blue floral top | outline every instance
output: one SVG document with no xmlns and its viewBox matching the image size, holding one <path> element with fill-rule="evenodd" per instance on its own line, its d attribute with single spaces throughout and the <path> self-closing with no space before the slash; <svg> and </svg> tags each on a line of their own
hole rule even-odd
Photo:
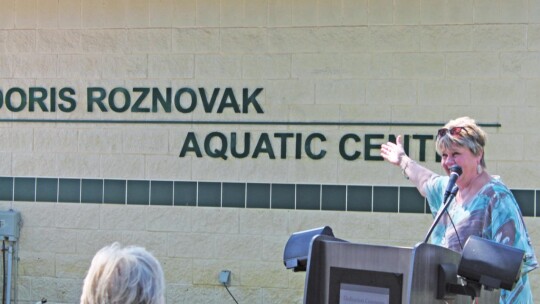
<svg viewBox="0 0 540 304">
<path fill-rule="evenodd" d="M 527 273 L 538 267 L 538 263 L 518 205 L 512 193 L 499 179 L 494 177 L 476 195 L 473 199 L 460 205 L 452 203 L 449 206 L 448 211 L 459 234 L 457 236 L 447 214 L 443 216 L 431 235 L 431 243 L 446 247 L 458 252 L 462 251 L 461 247 L 471 235 L 475 235 L 524 250 L 525 254 L 525 260 L 522 267 L 521 277 L 512 291 L 501 290 L 500 303 L 533 303 L 532 294 Z M 449 179 L 448 176 L 434 176 L 425 185 L 425 194 L 434 217 L 442 206 L 443 194 Z"/>
</svg>

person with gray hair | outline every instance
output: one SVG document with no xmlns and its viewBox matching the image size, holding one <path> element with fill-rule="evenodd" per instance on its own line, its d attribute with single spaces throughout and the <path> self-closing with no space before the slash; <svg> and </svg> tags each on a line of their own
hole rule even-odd
<svg viewBox="0 0 540 304">
<path fill-rule="evenodd" d="M 523 250 L 525 255 L 521 270 L 521 276 L 511 291 L 501 290 L 500 304 L 521 303 L 533 303 L 532 293 L 528 273 L 539 266 L 518 204 L 513 194 L 498 176 L 488 174 L 485 159 L 486 134 L 470 117 L 461 117 L 450 121 L 439 130 L 435 138 L 435 145 L 437 152 L 441 157 L 441 166 L 445 175 L 438 174 L 412 160 L 405 152 L 402 139 L 399 135 L 396 141 L 381 145 L 381 156 L 390 163 L 400 167 L 406 178 L 416 186 L 422 196 L 426 197 L 431 211 L 434 216 L 443 211 L 447 198 L 451 199 L 451 206 L 435 226 L 430 241 L 433 244 L 445 247 L 461 253 L 464 244 L 470 236 L 477 236 Z M 456 187 L 452 187 L 449 175 L 454 177 Z"/>
<path fill-rule="evenodd" d="M 144 248 L 136 246 L 131 246 L 123 247 L 116 242 L 111 245 L 105 247 L 99 250 L 95 255 L 84 281 L 80 304 L 127 304 L 131 303 L 136 304 L 165 304 L 165 282 L 162 268 L 158 260 L 149 252 Z"/>
</svg>

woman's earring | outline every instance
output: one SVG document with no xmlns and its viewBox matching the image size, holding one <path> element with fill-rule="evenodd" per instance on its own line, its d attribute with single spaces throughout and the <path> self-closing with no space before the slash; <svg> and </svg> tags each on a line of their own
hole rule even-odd
<svg viewBox="0 0 540 304">
<path fill-rule="evenodd" d="M 477 173 L 480 174 L 483 172 L 483 168 L 479 163 L 477 166 Z"/>
</svg>

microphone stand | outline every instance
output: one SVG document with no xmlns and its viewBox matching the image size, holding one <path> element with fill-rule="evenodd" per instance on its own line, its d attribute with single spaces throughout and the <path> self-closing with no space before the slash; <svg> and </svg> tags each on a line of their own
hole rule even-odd
<svg viewBox="0 0 540 304">
<path fill-rule="evenodd" d="M 432 233 L 439 221 L 441 220 L 442 216 L 448 208 L 450 204 L 459 190 L 457 186 L 453 186 L 451 193 L 446 197 L 445 198 L 443 202 L 443 206 L 436 216 L 427 234 L 423 243 L 428 243 L 428 241 Z"/>
</svg>

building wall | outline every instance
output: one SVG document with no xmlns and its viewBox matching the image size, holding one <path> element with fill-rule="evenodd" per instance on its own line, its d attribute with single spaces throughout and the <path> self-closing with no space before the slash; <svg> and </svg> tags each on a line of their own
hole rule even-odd
<svg viewBox="0 0 540 304">
<path fill-rule="evenodd" d="M 409 155 L 439 173 L 432 137 L 447 120 L 464 115 L 475 118 L 489 134 L 486 158 L 489 172 L 501 176 L 517 197 L 536 248 L 540 251 L 539 219 L 540 157 L 537 151 L 540 141 L 540 0 L 458 1 L 407 0 L 379 1 L 181 0 L 177 1 L 1 0 L 0 5 L 0 195 L 2 210 L 20 210 L 23 220 L 18 247 L 18 302 L 33 303 L 44 297 L 51 303 L 78 303 L 82 282 L 94 252 L 113 241 L 145 246 L 161 260 L 166 274 L 168 303 L 222 303 L 230 297 L 217 280 L 220 270 L 232 269 L 231 293 L 242 303 L 301 303 L 305 273 L 292 273 L 283 266 L 283 248 L 291 233 L 325 225 L 331 226 L 336 236 L 354 242 L 410 247 L 422 240 L 432 220 L 429 207 L 396 168 L 377 159 L 377 146 L 398 134 L 409 135 Z M 145 99 L 137 113 L 131 110 L 141 92 L 134 88 L 155 89 L 165 96 L 171 88 L 171 99 L 183 89 L 192 89 L 198 100 L 192 111 L 188 90 L 168 114 L 161 108 L 154 114 L 150 97 Z M 96 88 L 118 93 L 111 101 L 104 99 L 105 112 L 90 100 L 100 92 Z M 536 298 L 540 298 L 540 276 L 534 271 L 531 277 Z M 208 104 L 217 91 L 214 107 L 203 104 L 202 87 Z M 245 134 L 250 138 L 249 154 L 237 156 L 246 149 Z M 127 95 L 131 100 L 130 107 L 123 111 Z M 361 153 L 357 159 L 347 160 L 355 151 Z M 351 136 L 341 150 L 340 139 Z M 218 153 L 226 140 L 226 153 Z M 75 103 L 73 112 L 64 110 Z"/>
</svg>

